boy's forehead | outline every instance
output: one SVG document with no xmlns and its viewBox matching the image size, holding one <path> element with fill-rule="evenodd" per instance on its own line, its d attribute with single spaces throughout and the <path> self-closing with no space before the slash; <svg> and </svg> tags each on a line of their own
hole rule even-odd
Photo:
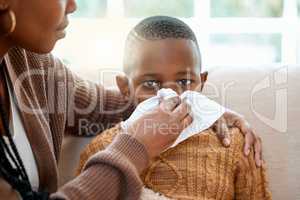
<svg viewBox="0 0 300 200">
<path fill-rule="evenodd" d="M 132 49 L 128 49 L 130 52 L 127 57 L 127 59 L 132 67 L 132 71 L 143 73 L 156 73 L 162 70 L 177 70 L 183 71 L 187 68 L 193 69 L 195 67 L 200 69 L 200 57 L 199 53 L 198 48 L 194 42 L 190 40 L 184 39 L 175 39 L 166 39 L 150 41 L 151 40 L 136 41 L 131 45 L 130 45 Z"/>
<path fill-rule="evenodd" d="M 154 40 L 146 40 L 136 41 L 136 45 L 132 46 L 137 49 L 137 51 L 141 53 L 141 55 L 145 57 L 149 57 L 155 55 L 169 56 L 174 54 L 176 55 L 179 53 L 183 53 L 186 57 L 195 56 L 198 52 L 198 50 L 196 45 L 193 41 L 185 39 L 181 39 L 170 38 L 166 39 Z"/>
</svg>

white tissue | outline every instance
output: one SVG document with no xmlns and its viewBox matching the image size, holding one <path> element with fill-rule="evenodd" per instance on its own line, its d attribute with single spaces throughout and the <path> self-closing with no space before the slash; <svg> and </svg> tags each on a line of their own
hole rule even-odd
<svg viewBox="0 0 300 200">
<path fill-rule="evenodd" d="M 192 91 L 186 91 L 180 95 L 180 99 L 185 99 L 190 106 L 191 110 L 189 114 L 193 117 L 193 123 L 183 130 L 177 139 L 171 147 L 173 147 L 192 136 L 201 132 L 207 129 L 215 123 L 225 112 L 225 108 L 214 101 L 211 100 L 198 92 Z M 170 89 L 162 89 L 158 91 L 156 96 L 148 99 L 139 104 L 135 110 L 129 118 L 125 121 L 121 123 L 121 127 L 126 130 L 128 126 L 129 126 L 136 120 L 145 114 L 145 113 L 154 109 L 159 105 L 160 98 L 167 99 L 178 95 L 174 90 Z"/>
</svg>

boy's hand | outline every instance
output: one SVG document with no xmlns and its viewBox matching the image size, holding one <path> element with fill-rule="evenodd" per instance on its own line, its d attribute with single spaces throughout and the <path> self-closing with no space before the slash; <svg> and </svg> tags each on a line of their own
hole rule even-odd
<svg viewBox="0 0 300 200">
<path fill-rule="evenodd" d="M 181 102 L 179 97 L 176 97 L 165 100 L 163 100 L 159 106 L 154 110 L 146 114 L 131 125 L 126 131 L 126 132 L 134 137 L 145 146 L 151 159 L 158 155 L 172 145 L 175 141 L 184 128 L 191 124 L 192 120 L 191 116 L 189 114 L 189 106 L 185 102 Z"/>
<path fill-rule="evenodd" d="M 262 163 L 262 146 L 261 139 L 255 132 L 250 125 L 245 119 L 243 116 L 235 112 L 230 110 L 226 110 L 226 111 L 222 117 L 214 124 L 213 129 L 216 131 L 219 138 L 222 142 L 224 146 L 230 146 L 230 136 L 229 131 L 228 129 L 232 127 L 236 127 L 240 129 L 240 131 L 244 134 L 245 138 L 244 154 L 247 156 L 249 155 L 251 146 L 254 148 L 256 165 L 260 167 Z"/>
</svg>

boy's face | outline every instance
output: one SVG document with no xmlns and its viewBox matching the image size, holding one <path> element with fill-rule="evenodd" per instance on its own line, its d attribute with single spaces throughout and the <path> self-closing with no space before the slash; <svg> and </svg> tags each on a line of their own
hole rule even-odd
<svg viewBox="0 0 300 200">
<path fill-rule="evenodd" d="M 184 39 L 165 39 L 161 40 L 151 41 L 146 40 L 137 42 L 132 46 L 131 51 L 132 51 L 126 58 L 125 65 L 130 63 L 131 71 L 127 76 L 117 76 L 117 85 L 124 96 L 128 97 L 130 96 L 134 98 L 135 102 L 139 103 L 151 97 L 156 95 L 157 91 L 162 88 L 171 88 L 180 94 L 187 90 L 194 90 L 201 91 L 207 77 L 207 73 L 200 74 L 200 60 L 196 46 L 193 41 Z"/>
</svg>

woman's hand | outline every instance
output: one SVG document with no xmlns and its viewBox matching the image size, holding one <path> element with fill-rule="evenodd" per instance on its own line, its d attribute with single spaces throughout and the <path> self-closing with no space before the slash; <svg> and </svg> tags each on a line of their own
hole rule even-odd
<svg viewBox="0 0 300 200">
<path fill-rule="evenodd" d="M 242 133 L 243 133 L 245 137 L 244 153 L 247 157 L 249 155 L 251 146 L 255 147 L 254 148 L 255 158 L 256 164 L 259 168 L 260 167 L 262 163 L 262 146 L 261 139 L 255 132 L 250 125 L 243 116 L 235 112 L 230 110 L 226 110 L 226 111 L 222 117 L 215 123 L 213 127 L 215 131 L 216 131 L 219 138 L 222 142 L 224 146 L 230 146 L 230 139 L 229 128 L 235 127 L 239 128 Z"/>
<path fill-rule="evenodd" d="M 131 135 L 137 139 L 141 143 L 145 146 L 151 159 L 158 155 L 172 145 L 175 141 L 184 128 L 191 124 L 192 120 L 191 116 L 189 114 L 189 106 L 184 102 L 180 102 L 180 97 L 175 97 L 165 100 L 163 100 L 159 106 L 154 110 L 146 114 L 131 125 L 126 131 L 126 133 Z"/>
</svg>

